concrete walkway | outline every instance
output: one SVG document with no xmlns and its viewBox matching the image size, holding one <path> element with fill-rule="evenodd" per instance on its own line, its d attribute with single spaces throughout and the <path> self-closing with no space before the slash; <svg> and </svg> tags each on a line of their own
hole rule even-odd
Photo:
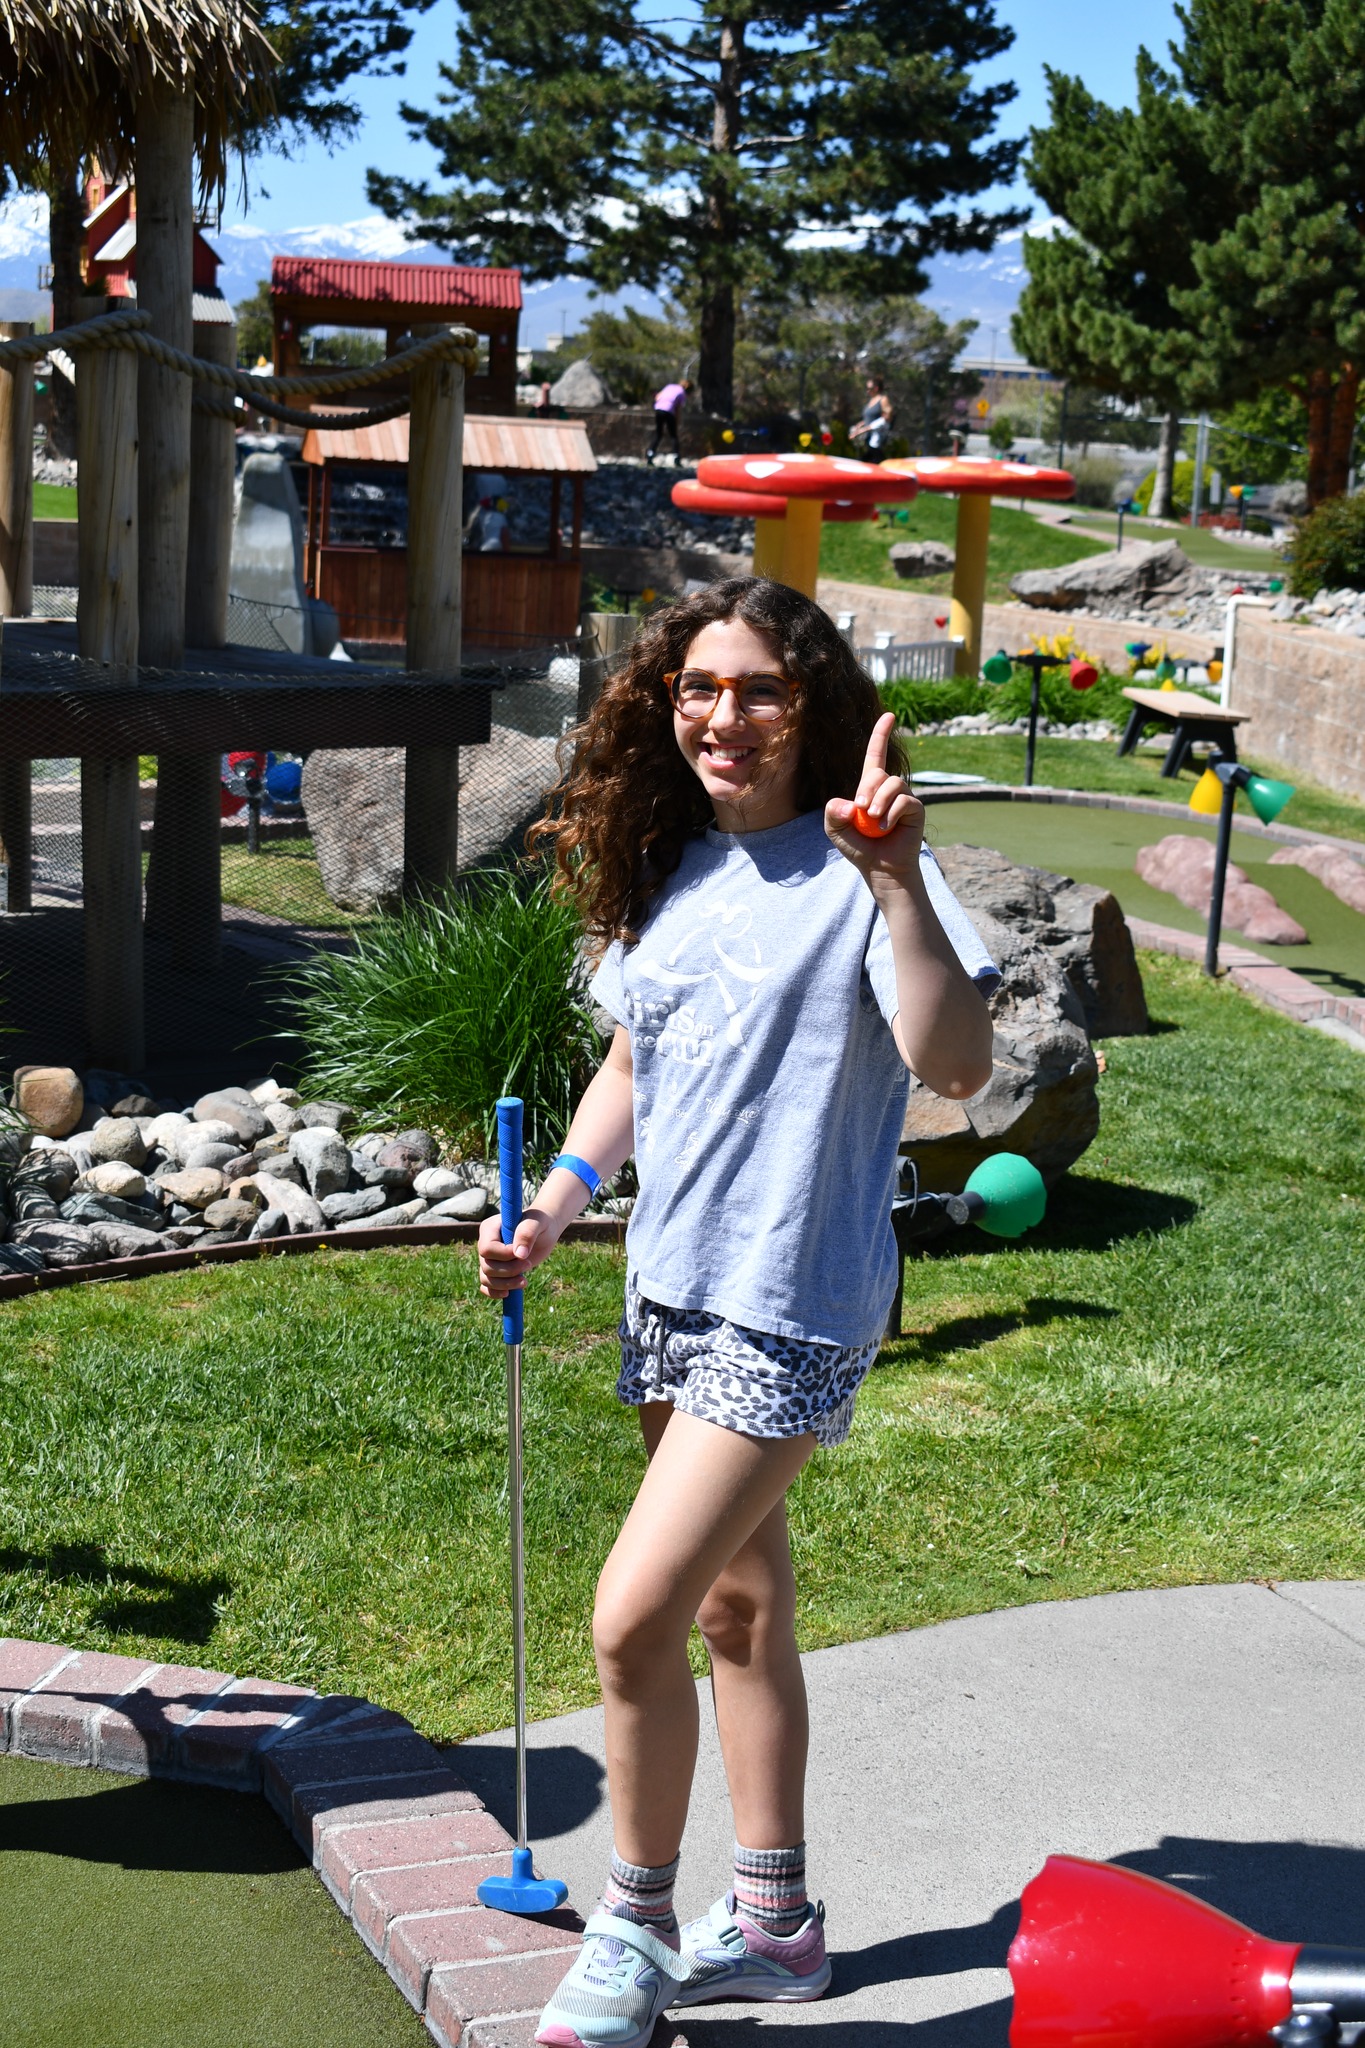
<svg viewBox="0 0 1365 2048">
<path fill-rule="evenodd" d="M 1004 1957 L 1016 1924 L 1018 1892 L 1052 1850 L 1112 1860 L 1179 1883 L 1273 1937 L 1365 1946 L 1365 1583 L 1195 1587 L 1034 1605 L 811 1654 L 804 1660 L 813 1711 L 808 1823 L 810 1885 L 826 1902 L 835 1984 L 814 2007 L 704 2006 L 681 2015 L 692 2048 L 785 2048 L 1003 2048 L 1010 2010 Z M 600 1709 L 537 1724 L 530 1732 L 530 1815 L 538 1867 L 569 1882 L 571 1901 L 590 1911 L 610 1850 Z M 731 1834 L 723 1775 L 703 1691 L 703 1741 L 678 1894 L 684 1917 L 701 1913 L 726 1886 Z M 501 1820 L 510 1822 L 510 1734 L 463 1745 L 450 1760 Z"/>
</svg>

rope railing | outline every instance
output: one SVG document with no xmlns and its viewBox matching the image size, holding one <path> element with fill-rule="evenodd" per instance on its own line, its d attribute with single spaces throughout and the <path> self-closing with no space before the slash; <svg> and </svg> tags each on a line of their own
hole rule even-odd
<svg viewBox="0 0 1365 2048">
<path fill-rule="evenodd" d="M 333 431 L 380 423 L 410 410 L 406 397 L 379 407 L 348 413 L 329 413 L 323 422 L 309 410 L 287 406 L 278 401 L 304 393 L 315 397 L 372 388 L 408 375 L 433 360 L 457 360 L 469 375 L 478 370 L 477 337 L 469 328 L 453 328 L 411 343 L 378 363 L 307 375 L 262 375 L 188 355 L 148 332 L 152 317 L 143 310 L 130 310 L 98 316 L 48 334 L 19 337 L 0 342 L 0 364 L 39 360 L 56 346 L 69 353 L 87 348 L 116 348 L 143 354 L 163 366 L 192 377 L 197 385 L 215 385 L 233 395 L 223 400 L 208 390 L 195 393 L 195 409 L 220 417 L 235 417 L 237 398 L 251 409 L 290 424 L 325 427 Z"/>
</svg>

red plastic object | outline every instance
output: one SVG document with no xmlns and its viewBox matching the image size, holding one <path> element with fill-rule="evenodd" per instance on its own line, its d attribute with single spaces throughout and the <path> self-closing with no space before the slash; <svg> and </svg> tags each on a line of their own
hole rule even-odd
<svg viewBox="0 0 1365 2048">
<path fill-rule="evenodd" d="M 758 492 L 709 486 L 692 479 L 680 479 L 672 488 L 670 495 L 675 506 L 682 511 L 738 517 L 786 519 L 787 499 Z M 827 501 L 822 508 L 823 522 L 860 523 L 875 519 L 875 510 L 870 503 L 846 501 Z"/>
<path fill-rule="evenodd" d="M 949 619 L 949 615 L 935 615 L 934 623 L 937 628 L 941 629 L 947 626 Z"/>
<path fill-rule="evenodd" d="M 1063 469 L 1036 466 L 987 457 L 923 457 L 892 458 L 880 465 L 884 472 L 915 476 L 924 489 L 956 494 L 1002 496 L 1039 499 L 1067 499 L 1074 495 L 1074 476 Z"/>
<path fill-rule="evenodd" d="M 1231 2048 L 1263 2043 L 1292 2010 L 1291 1975 L 1302 1944 L 1270 1941 L 1203 1902 L 1161 1881 L 1107 1864 L 1054 1855 L 1024 1890 L 1020 1928 L 1007 1957 L 1015 1993 L 1010 2048 Z"/>
<path fill-rule="evenodd" d="M 879 838 L 887 836 L 892 828 L 883 820 L 875 817 L 862 806 L 854 805 L 853 822 L 855 829 L 860 835 L 871 838 Z"/>
<path fill-rule="evenodd" d="M 884 504 L 905 502 L 917 496 L 919 485 L 913 476 L 887 473 L 887 469 L 849 458 L 804 452 L 766 455 L 707 455 L 698 465 L 697 476 L 701 485 L 718 490 L 758 492 L 783 497 L 814 498 Z"/>
<path fill-rule="evenodd" d="M 1077 657 L 1070 664 L 1069 674 L 1071 686 L 1078 691 L 1087 690 L 1098 681 L 1098 671 L 1095 664 Z"/>
</svg>

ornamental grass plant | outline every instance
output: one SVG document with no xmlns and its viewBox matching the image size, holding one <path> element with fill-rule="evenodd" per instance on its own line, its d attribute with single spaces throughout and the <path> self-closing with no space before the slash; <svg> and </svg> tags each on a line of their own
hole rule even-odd
<svg viewBox="0 0 1365 2048">
<path fill-rule="evenodd" d="M 547 871 L 494 869 L 474 873 L 441 895 L 420 900 L 365 926 L 347 951 L 321 951 L 280 977 L 303 1048 L 302 1084 L 311 1097 L 344 1100 L 377 1123 L 401 1120 L 434 1129 L 467 1154 L 487 1156 L 494 1143 L 496 1098 L 512 1093 L 524 1098 L 526 1147 L 534 1161 L 558 1150 L 575 1100 L 601 1055 L 580 950 L 581 925 L 572 906 L 552 894 Z"/>
</svg>

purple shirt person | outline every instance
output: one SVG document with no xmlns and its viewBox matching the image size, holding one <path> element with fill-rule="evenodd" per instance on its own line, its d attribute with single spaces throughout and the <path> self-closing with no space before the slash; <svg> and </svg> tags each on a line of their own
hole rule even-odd
<svg viewBox="0 0 1365 2048">
<path fill-rule="evenodd" d="M 646 453 L 646 461 L 652 464 L 659 452 L 662 438 L 667 433 L 672 437 L 674 465 L 680 461 L 678 418 L 694 386 L 690 379 L 667 383 L 654 397 L 654 437 Z"/>
</svg>

